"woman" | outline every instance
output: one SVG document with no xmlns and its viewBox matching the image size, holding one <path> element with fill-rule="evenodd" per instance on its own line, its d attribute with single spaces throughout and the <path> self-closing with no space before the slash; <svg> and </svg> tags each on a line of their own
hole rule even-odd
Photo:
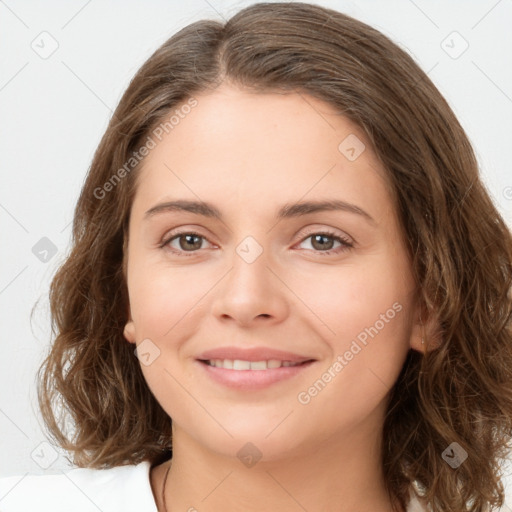
<svg viewBox="0 0 512 512">
<path fill-rule="evenodd" d="M 481 183 L 472 147 L 448 104 L 411 57 L 378 31 L 341 13 L 305 3 L 250 5 L 224 24 L 212 21 L 197 22 L 180 31 L 153 54 L 130 83 L 99 146 L 75 210 L 73 249 L 52 283 L 51 300 L 56 338 L 39 375 L 39 401 L 51 438 L 71 454 L 78 468 L 65 475 L 4 479 L 1 488 L 5 512 L 27 509 L 26 490 L 37 497 L 38 508 L 82 510 L 74 496 L 103 510 L 264 510 L 481 511 L 504 504 L 498 463 L 506 454 L 512 419 L 512 344 L 510 327 L 512 264 L 512 236 Z M 76 431 L 65 429 L 66 410 Z"/>
</svg>

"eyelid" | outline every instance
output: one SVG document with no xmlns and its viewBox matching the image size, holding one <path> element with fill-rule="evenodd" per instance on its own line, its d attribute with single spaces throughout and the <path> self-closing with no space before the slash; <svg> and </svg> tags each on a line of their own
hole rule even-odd
<svg viewBox="0 0 512 512">
<path fill-rule="evenodd" d="M 180 236 L 187 235 L 194 235 L 206 240 L 210 245 L 217 245 L 210 241 L 209 237 L 202 234 L 199 229 L 195 228 L 184 228 L 178 227 L 166 232 L 162 238 L 158 245 L 162 248 L 169 244 L 172 240 Z M 198 251 L 190 251 L 190 253 L 196 252 Z"/>
<path fill-rule="evenodd" d="M 299 237 L 301 243 L 306 238 L 312 235 L 317 234 L 324 234 L 330 236 L 339 238 L 353 245 L 356 242 L 353 238 L 344 232 L 339 231 L 334 228 L 326 227 L 310 227 L 302 229 L 298 232 L 297 237 Z"/>
</svg>

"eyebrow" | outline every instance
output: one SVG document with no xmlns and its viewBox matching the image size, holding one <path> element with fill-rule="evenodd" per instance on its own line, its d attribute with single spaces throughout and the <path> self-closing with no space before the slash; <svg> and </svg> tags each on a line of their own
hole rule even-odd
<svg viewBox="0 0 512 512">
<path fill-rule="evenodd" d="M 282 206 L 277 213 L 276 218 L 279 219 L 294 218 L 304 216 L 313 213 L 325 211 L 342 211 L 354 214 L 359 215 L 375 226 L 376 222 L 371 215 L 356 205 L 341 200 L 333 199 L 331 200 L 313 201 L 309 201 L 298 203 L 288 203 Z M 219 209 L 209 203 L 200 201 L 182 200 L 174 200 L 157 204 L 145 212 L 144 218 L 147 219 L 161 213 L 179 211 L 184 211 L 211 218 L 222 220 L 222 214 Z"/>
</svg>

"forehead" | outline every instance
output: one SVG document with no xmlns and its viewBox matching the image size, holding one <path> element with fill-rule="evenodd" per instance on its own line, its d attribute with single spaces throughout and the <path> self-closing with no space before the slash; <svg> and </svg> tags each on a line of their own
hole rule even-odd
<svg viewBox="0 0 512 512">
<path fill-rule="evenodd" d="M 197 200 L 215 198 L 235 201 L 246 210 L 251 206 L 261 206 L 269 202 L 280 204 L 301 198 L 314 199 L 337 196 L 353 202 L 373 204 L 373 210 L 389 205 L 390 199 L 386 191 L 385 174 L 363 131 L 348 119 L 338 114 L 332 106 L 305 93 L 255 93 L 223 85 L 212 93 L 195 95 L 196 105 L 181 112 L 157 137 L 153 134 L 156 144 L 144 160 L 138 178 L 136 201 L 147 203 L 169 195 Z M 179 113 L 179 105 L 172 112 Z"/>
</svg>

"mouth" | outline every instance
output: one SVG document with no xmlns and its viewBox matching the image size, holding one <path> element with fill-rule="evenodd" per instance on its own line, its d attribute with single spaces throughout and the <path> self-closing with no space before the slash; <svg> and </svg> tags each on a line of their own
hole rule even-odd
<svg viewBox="0 0 512 512">
<path fill-rule="evenodd" d="M 253 361 L 236 359 L 212 359 L 202 360 L 198 360 L 202 363 L 212 367 L 221 368 L 229 370 L 240 371 L 257 370 L 255 371 L 270 370 L 285 367 L 294 367 L 306 364 L 314 361 L 313 359 L 297 362 L 285 360 L 273 359 L 257 361 Z"/>
<path fill-rule="evenodd" d="M 221 385 L 224 389 L 229 388 L 238 392 L 245 392 L 262 390 L 291 379 L 307 371 L 318 360 L 312 359 L 297 361 L 274 359 L 252 361 L 241 359 L 197 359 L 196 362 L 199 366 L 199 370 L 205 374 L 207 379 L 215 385 Z"/>
<path fill-rule="evenodd" d="M 316 359 L 288 351 L 279 350 L 273 347 L 253 347 L 227 346 L 210 349 L 198 355 L 196 361 L 201 371 L 211 382 L 240 391 L 258 390 L 286 380 L 305 372 L 309 367 L 318 362 Z"/>
</svg>

